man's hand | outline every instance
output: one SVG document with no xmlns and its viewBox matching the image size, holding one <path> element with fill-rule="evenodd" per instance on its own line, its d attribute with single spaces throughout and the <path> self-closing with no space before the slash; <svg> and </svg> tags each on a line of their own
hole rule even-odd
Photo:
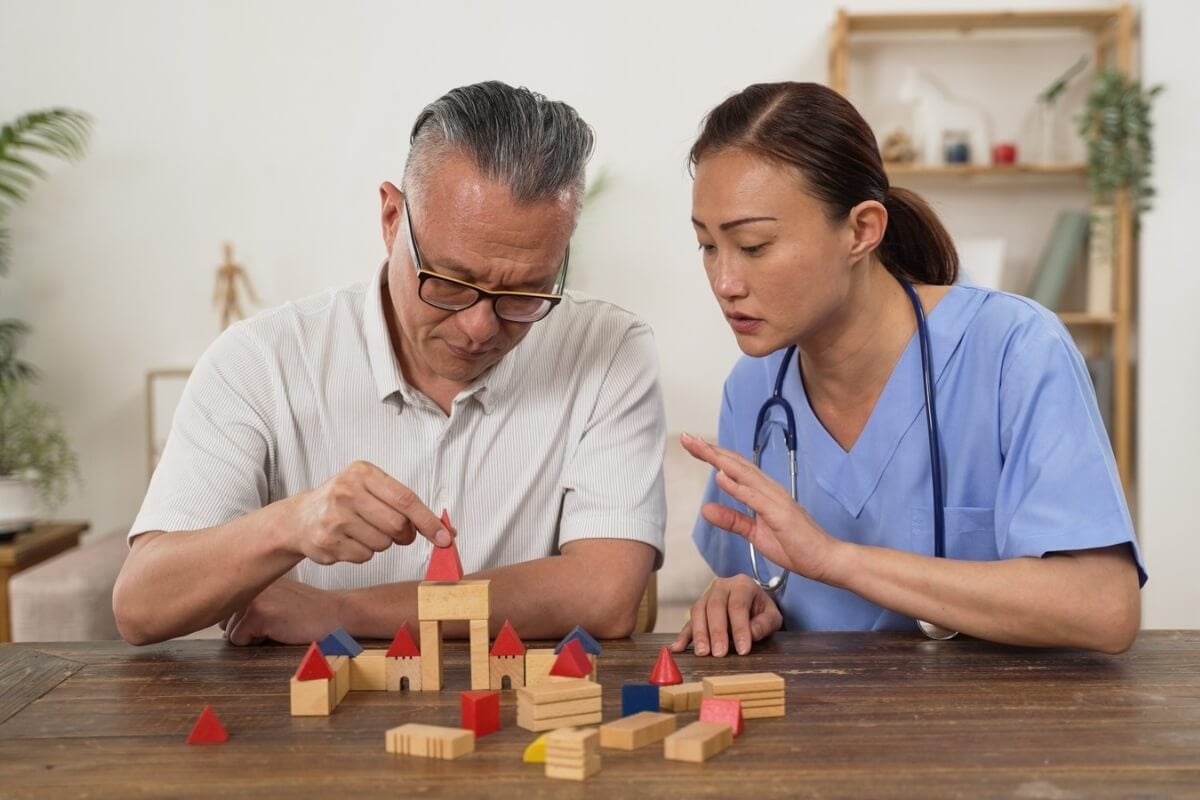
<svg viewBox="0 0 1200 800">
<path fill-rule="evenodd" d="M 781 613 L 774 601 L 747 575 L 715 579 L 701 597 L 692 606 L 689 619 L 671 646 L 673 652 L 682 652 L 690 642 L 694 642 L 694 653 L 698 656 L 712 655 L 723 658 L 730 650 L 730 641 L 732 637 L 735 652 L 743 656 L 750 651 L 752 642 L 762 639 L 780 629 L 783 621 Z"/>
<path fill-rule="evenodd" d="M 409 545 L 419 533 L 441 548 L 452 543 L 452 535 L 410 489 L 370 463 L 359 460 L 347 467 L 320 487 L 300 493 L 280 503 L 285 505 L 284 532 L 288 548 L 318 564 L 327 565 L 340 562 L 363 563 L 394 544 Z"/>
<path fill-rule="evenodd" d="M 230 618 L 220 623 L 227 639 L 234 645 L 258 644 L 268 639 L 285 644 L 304 644 L 321 639 L 340 626 L 337 593 L 317 589 L 282 577 L 256 596 L 246 608 L 233 614 Z"/>
</svg>

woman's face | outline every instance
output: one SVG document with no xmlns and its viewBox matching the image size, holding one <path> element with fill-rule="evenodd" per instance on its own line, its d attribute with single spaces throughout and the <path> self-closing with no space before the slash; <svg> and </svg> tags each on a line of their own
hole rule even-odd
<svg viewBox="0 0 1200 800">
<path fill-rule="evenodd" d="M 760 357 L 791 344 L 800 343 L 824 329 L 842 308 L 851 287 L 851 269 L 863 256 L 856 255 L 855 236 L 851 221 L 830 222 L 823 204 L 805 190 L 798 173 L 762 157 L 733 148 L 707 156 L 696 165 L 693 192 L 693 222 L 709 283 L 743 352 Z"/>
</svg>

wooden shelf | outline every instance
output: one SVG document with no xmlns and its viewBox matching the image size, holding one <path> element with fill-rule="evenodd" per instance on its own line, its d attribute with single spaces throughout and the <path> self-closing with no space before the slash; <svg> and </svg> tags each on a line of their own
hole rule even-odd
<svg viewBox="0 0 1200 800">
<path fill-rule="evenodd" d="M 1099 32 L 1112 24 L 1119 11 L 1117 7 L 1103 9 L 1006 12 L 944 12 L 895 14 L 881 13 L 849 14 L 847 32 L 879 31 L 883 32 L 944 30 L 967 32 L 980 29 L 1068 28 Z"/>
<path fill-rule="evenodd" d="M 996 176 L 1064 176 L 1084 178 L 1087 174 L 1087 168 L 1085 164 L 1066 163 L 1062 164 L 1022 164 L 988 165 L 960 164 L 938 165 L 914 164 L 884 164 L 889 177 L 929 177 L 933 178 L 952 177 Z"/>
<path fill-rule="evenodd" d="M 1101 314 L 1097 314 L 1085 312 L 1059 312 L 1058 315 L 1062 322 L 1067 325 L 1092 326 L 1112 326 L 1117 324 L 1117 316 L 1115 313 Z"/>
</svg>

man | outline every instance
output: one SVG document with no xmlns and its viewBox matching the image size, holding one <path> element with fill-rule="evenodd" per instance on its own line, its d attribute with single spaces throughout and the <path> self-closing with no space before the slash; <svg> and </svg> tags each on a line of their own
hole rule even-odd
<svg viewBox="0 0 1200 800">
<path fill-rule="evenodd" d="M 405 620 L 417 618 L 416 590 L 434 547 L 450 545 L 438 513 L 449 510 L 465 572 L 491 580 L 493 632 L 507 618 L 528 638 L 558 637 L 578 623 L 602 638 L 629 635 L 650 572 L 661 559 L 665 510 L 661 470 L 665 425 L 649 327 L 615 306 L 562 291 L 593 140 L 591 130 L 569 106 L 497 82 L 457 88 L 422 111 L 414 126 L 402 191 L 387 182 L 380 189 L 387 261 L 370 282 L 298 301 L 235 325 L 216 341 L 194 370 L 140 513 L 130 533 L 131 551 L 114 590 L 114 609 L 123 637 L 138 644 L 174 637 L 220 622 L 231 642 L 308 642 L 341 625 L 354 636 L 388 639 Z"/>
</svg>

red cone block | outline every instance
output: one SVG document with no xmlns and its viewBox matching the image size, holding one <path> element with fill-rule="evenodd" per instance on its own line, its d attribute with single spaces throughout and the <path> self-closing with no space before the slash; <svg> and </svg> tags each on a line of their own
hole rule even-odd
<svg viewBox="0 0 1200 800">
<path fill-rule="evenodd" d="M 186 741 L 188 745 L 207 744 L 219 744 L 228 741 L 228 732 L 212 710 L 210 705 L 206 705 L 194 725 Z"/>
<path fill-rule="evenodd" d="M 667 646 L 663 646 L 655 666 L 649 678 L 649 683 L 659 685 L 673 685 L 683 683 L 682 676 Z"/>
</svg>

